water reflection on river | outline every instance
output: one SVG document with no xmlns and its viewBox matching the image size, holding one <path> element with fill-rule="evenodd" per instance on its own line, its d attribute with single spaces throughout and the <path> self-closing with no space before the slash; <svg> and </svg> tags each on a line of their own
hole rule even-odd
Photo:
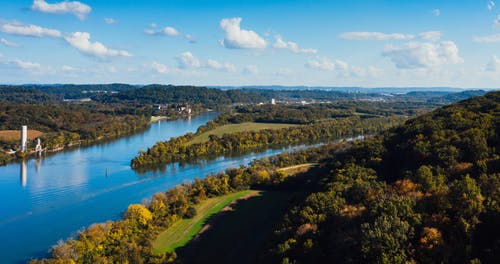
<svg viewBox="0 0 500 264">
<path fill-rule="evenodd" d="M 138 203 L 159 191 L 164 191 L 178 184 L 232 167 L 236 167 L 250 162 L 254 159 L 279 153 L 288 148 L 248 154 L 241 157 L 218 158 L 214 160 L 183 165 L 175 164 L 168 165 L 163 169 L 139 174 L 129 168 L 130 161 L 140 149 L 145 149 L 158 141 L 191 132 L 215 117 L 216 113 L 207 113 L 188 120 L 164 121 L 153 124 L 147 131 L 115 141 L 89 147 L 80 148 L 40 158 L 0 167 L 0 191 L 2 199 L 0 209 L 0 251 L 1 263 L 22 263 L 31 258 L 46 256 L 48 249 L 60 239 L 67 238 L 78 230 L 92 223 L 105 221 L 111 219 L 117 219 L 130 203 Z"/>
</svg>

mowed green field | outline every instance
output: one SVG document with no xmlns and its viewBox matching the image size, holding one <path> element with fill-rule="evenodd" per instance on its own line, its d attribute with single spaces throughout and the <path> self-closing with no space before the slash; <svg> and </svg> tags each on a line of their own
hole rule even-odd
<svg viewBox="0 0 500 264">
<path fill-rule="evenodd" d="M 177 248 L 186 245 L 203 227 L 207 219 L 221 210 L 232 202 L 242 197 L 247 196 L 256 195 L 260 192 L 252 190 L 247 190 L 218 197 L 207 199 L 199 203 L 196 207 L 197 215 L 190 219 L 183 219 L 177 222 L 161 233 L 159 235 L 153 244 L 153 253 L 171 252 Z"/>
<path fill-rule="evenodd" d="M 203 133 L 195 137 L 189 144 L 203 143 L 209 139 L 209 135 L 215 135 L 219 137 L 223 135 L 237 132 L 250 131 L 257 131 L 265 129 L 279 129 L 298 125 L 293 124 L 266 123 L 246 122 L 239 124 L 230 124 L 221 126 L 209 131 Z"/>
<path fill-rule="evenodd" d="M 241 264 L 260 263 L 258 256 L 272 243 L 273 231 L 281 220 L 296 193 L 285 191 L 261 191 L 259 195 L 244 199 L 239 200 L 236 204 L 231 205 L 232 210 L 227 210 L 220 213 L 210 221 L 211 228 L 200 234 L 197 238 L 190 241 L 187 245 L 176 250 L 180 263 L 237 263 Z"/>
</svg>

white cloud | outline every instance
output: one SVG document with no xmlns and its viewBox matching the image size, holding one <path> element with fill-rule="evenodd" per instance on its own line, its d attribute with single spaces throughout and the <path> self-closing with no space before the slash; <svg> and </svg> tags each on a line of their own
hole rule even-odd
<svg viewBox="0 0 500 264">
<path fill-rule="evenodd" d="M 217 61 L 210 59 L 207 62 L 207 66 L 210 68 L 216 69 L 220 69 L 222 68 L 222 64 Z"/>
<path fill-rule="evenodd" d="M 432 14 L 437 17 L 440 16 L 441 12 L 440 9 L 434 9 L 433 11 L 432 9 Z"/>
<path fill-rule="evenodd" d="M 107 24 L 116 24 L 117 22 L 115 19 L 111 18 L 104 18 L 104 22 Z"/>
<path fill-rule="evenodd" d="M 151 65 L 151 68 L 156 72 L 162 74 L 167 74 L 172 72 L 172 70 L 167 66 L 163 64 L 157 62 L 153 62 Z"/>
<path fill-rule="evenodd" d="M 492 72 L 496 72 L 500 70 L 500 59 L 495 55 L 493 56 L 492 56 L 490 60 L 487 64 L 485 68 L 486 71 Z"/>
<path fill-rule="evenodd" d="M 185 37 L 189 42 L 189 43 L 193 44 L 197 43 L 197 42 L 196 38 L 192 35 L 190 34 L 186 34 Z"/>
<path fill-rule="evenodd" d="M 495 35 L 491 35 L 480 37 L 475 37 L 474 40 L 475 42 L 486 43 L 491 43 L 500 42 L 500 34 L 493 34 Z"/>
<path fill-rule="evenodd" d="M 168 26 L 160 30 L 148 29 L 144 30 L 145 33 L 151 35 L 161 35 L 172 36 L 176 36 L 180 35 L 179 31 L 172 27 Z M 153 26 L 152 28 L 154 28 Z"/>
<path fill-rule="evenodd" d="M 336 70 L 342 73 L 347 74 L 349 71 L 349 64 L 343 61 L 339 60 L 335 60 L 334 66 L 335 70 Z"/>
<path fill-rule="evenodd" d="M 252 75 L 257 75 L 259 73 L 258 68 L 257 66 L 253 65 L 248 65 L 244 67 L 242 73 Z"/>
<path fill-rule="evenodd" d="M 225 39 L 220 41 L 221 45 L 227 48 L 234 49 L 262 49 L 267 46 L 267 42 L 256 33 L 254 31 L 250 30 L 241 29 L 240 25 L 242 18 L 239 17 L 235 18 L 229 18 L 220 20 L 220 25 L 221 29 L 225 32 Z"/>
<path fill-rule="evenodd" d="M 62 71 L 67 72 L 73 72 L 81 70 L 78 68 L 66 65 L 64 65 L 61 67 Z"/>
<path fill-rule="evenodd" d="M 7 40 L 3 38 L 0 38 L 0 43 L 6 46 L 12 47 L 16 47 L 20 46 L 18 44 Z"/>
<path fill-rule="evenodd" d="M 325 57 L 321 57 L 308 61 L 305 66 L 312 69 L 316 69 L 326 71 L 334 72 L 339 77 L 347 77 L 349 76 L 359 78 L 363 78 L 367 77 L 376 78 L 380 76 L 382 72 L 382 70 L 371 66 L 366 68 L 357 66 L 352 66 L 348 63 L 344 61 L 337 59 L 333 61 Z"/>
<path fill-rule="evenodd" d="M 175 28 L 171 27 L 166 27 L 163 29 L 163 33 L 166 35 L 171 36 L 175 36 L 179 35 L 179 33 Z"/>
<path fill-rule="evenodd" d="M 34 0 L 31 9 L 35 11 L 46 13 L 61 14 L 65 14 L 69 13 L 74 15 L 83 21 L 91 11 L 91 7 L 83 3 L 76 1 L 65 1 L 53 4 L 50 4 L 43 0 Z"/>
<path fill-rule="evenodd" d="M 180 54 L 180 55 L 176 57 L 176 59 L 178 63 L 178 67 L 182 69 L 193 68 L 197 68 L 201 67 L 201 65 L 200 60 L 191 53 L 192 52 L 187 51 Z"/>
<path fill-rule="evenodd" d="M 42 66 L 38 63 L 36 63 L 28 61 L 19 60 L 15 60 L 11 62 L 11 63 L 22 69 L 27 70 L 41 70 L 42 68 Z"/>
<path fill-rule="evenodd" d="M 61 37 L 61 32 L 57 30 L 53 29 L 44 28 L 36 25 L 25 25 L 17 23 L 8 23 L 1 25 L 0 31 L 10 34 L 17 35 L 36 37 Z"/>
<path fill-rule="evenodd" d="M 90 42 L 90 34 L 86 32 L 75 32 L 70 35 L 64 38 L 70 45 L 78 50 L 84 54 L 101 58 L 110 57 L 129 57 L 133 56 L 128 52 L 123 50 L 117 50 L 111 49 L 99 42 Z"/>
<path fill-rule="evenodd" d="M 423 40 L 435 41 L 439 41 L 442 35 L 443 34 L 439 31 L 429 31 L 427 32 L 423 32 L 419 34 L 420 38 L 425 39 Z"/>
<path fill-rule="evenodd" d="M 310 60 L 306 63 L 306 67 L 313 69 L 317 69 L 327 71 L 333 71 L 335 68 L 335 64 L 329 59 L 325 57 L 320 57 L 322 58 L 318 58 Z"/>
<path fill-rule="evenodd" d="M 222 71 L 231 72 L 236 72 L 237 70 L 235 65 L 227 62 L 223 63 L 213 59 L 208 59 L 206 62 L 201 60 L 191 53 L 192 52 L 187 51 L 180 54 L 175 58 L 177 61 L 179 69 L 196 69 L 203 68 Z M 156 65 L 158 69 L 161 65 Z"/>
<path fill-rule="evenodd" d="M 294 53 L 299 53 L 314 54 L 318 53 L 316 49 L 308 48 L 307 49 L 299 48 L 298 44 L 294 42 L 290 41 L 284 41 L 282 37 L 283 36 L 277 35 L 275 37 L 276 41 L 273 46 L 276 49 L 285 49 L 289 50 Z"/>
<path fill-rule="evenodd" d="M 381 69 L 371 66 L 367 67 L 367 68 L 355 66 L 351 66 L 347 72 L 344 72 L 344 75 L 348 74 L 348 76 L 350 76 L 358 78 L 378 78 L 382 75 L 383 71 Z"/>
<path fill-rule="evenodd" d="M 156 35 L 157 33 L 157 31 L 150 29 L 145 29 L 144 32 L 149 35 Z"/>
<path fill-rule="evenodd" d="M 217 70 L 221 70 L 229 72 L 235 72 L 237 71 L 236 66 L 230 63 L 221 63 L 217 61 L 212 59 L 208 59 L 207 64 L 206 62 L 206 67 Z"/>
<path fill-rule="evenodd" d="M 495 6 L 495 2 L 493 1 L 488 1 L 487 8 L 487 9 L 491 11 Z"/>
<path fill-rule="evenodd" d="M 439 43 L 410 42 L 400 46 L 388 46 L 382 54 L 384 56 L 390 58 L 397 68 L 402 69 L 420 69 L 433 68 L 445 64 L 455 64 L 462 63 L 463 59 L 459 55 L 459 49 L 453 41 L 444 41 Z"/>
<path fill-rule="evenodd" d="M 414 37 L 413 35 L 409 34 L 396 33 L 392 33 L 388 34 L 389 33 L 375 32 L 346 32 L 342 34 L 341 33 L 340 38 L 351 40 L 376 40 L 380 41 L 387 40 L 404 40 L 413 39 Z"/>
<path fill-rule="evenodd" d="M 494 26 L 499 27 L 500 27 L 500 16 L 499 14 L 493 22 Z"/>
</svg>

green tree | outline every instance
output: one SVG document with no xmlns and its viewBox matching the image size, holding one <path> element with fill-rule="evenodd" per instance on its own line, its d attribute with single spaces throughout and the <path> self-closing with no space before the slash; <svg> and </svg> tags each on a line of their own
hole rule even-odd
<svg viewBox="0 0 500 264">
<path fill-rule="evenodd" d="M 411 261 L 411 258 L 408 253 L 409 243 L 413 236 L 413 227 L 406 221 L 401 220 L 398 216 L 382 215 L 372 223 L 365 223 L 361 225 L 362 234 L 361 239 L 361 250 L 364 260 L 370 263 L 406 263 Z"/>
</svg>

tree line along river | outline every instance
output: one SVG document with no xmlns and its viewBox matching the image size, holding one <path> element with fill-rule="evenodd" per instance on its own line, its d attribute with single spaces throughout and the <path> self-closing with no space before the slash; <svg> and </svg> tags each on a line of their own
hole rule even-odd
<svg viewBox="0 0 500 264">
<path fill-rule="evenodd" d="M 49 248 L 62 239 L 66 239 L 81 229 L 93 223 L 119 219 L 130 203 L 139 203 L 151 197 L 154 193 L 166 190 L 178 184 L 232 167 L 247 164 L 256 158 L 274 155 L 291 148 L 274 149 L 230 158 L 220 157 L 214 160 L 185 165 L 171 164 L 160 170 L 138 173 L 130 168 L 130 161 L 140 149 L 146 149 L 155 143 L 190 132 L 195 132 L 198 127 L 215 118 L 217 113 L 205 113 L 189 119 L 182 119 L 171 121 L 161 121 L 154 123 L 144 132 L 110 142 L 66 151 L 38 159 L 33 159 L 0 167 L 0 191 L 2 199 L 0 210 L 0 258 L 2 263 L 24 263 L 30 259 L 47 256 Z"/>
</svg>

